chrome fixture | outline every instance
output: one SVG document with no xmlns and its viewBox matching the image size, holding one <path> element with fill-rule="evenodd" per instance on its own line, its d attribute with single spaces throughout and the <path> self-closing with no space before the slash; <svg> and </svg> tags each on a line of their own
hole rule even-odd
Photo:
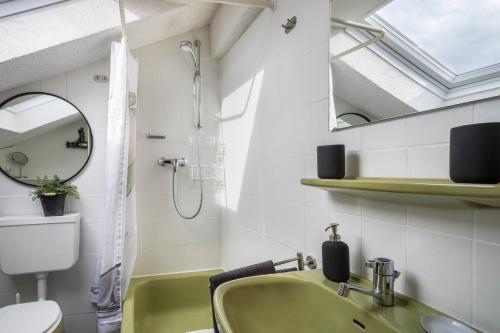
<svg viewBox="0 0 500 333">
<path fill-rule="evenodd" d="M 284 32 L 287 34 L 291 32 L 296 26 L 297 22 L 297 17 L 295 16 L 291 17 L 293 18 L 288 18 L 286 23 L 284 24 L 282 24 L 282 28 L 284 28 Z"/>
<path fill-rule="evenodd" d="M 372 296 L 375 304 L 389 307 L 394 305 L 394 280 L 400 276 L 400 272 L 394 269 L 394 263 L 391 259 L 383 258 L 374 258 L 376 259 L 366 261 L 365 266 L 373 269 L 373 290 L 364 289 L 347 283 L 340 283 L 338 294 L 344 297 L 348 295 L 350 290 L 367 295 Z"/>
<path fill-rule="evenodd" d="M 185 40 L 180 43 L 181 50 L 190 54 L 194 65 L 193 92 L 194 120 L 194 126 L 196 131 L 197 161 L 197 166 L 200 171 L 201 168 L 200 145 L 199 143 L 200 131 L 202 127 L 201 120 L 201 57 L 201 43 L 198 39 L 193 42 Z M 158 161 L 159 165 L 163 167 L 169 165 L 173 165 L 172 180 L 172 193 L 174 206 L 179 216 L 187 220 L 191 220 L 198 216 L 202 208 L 203 200 L 203 177 L 200 172 L 199 184 L 200 190 L 200 196 L 198 208 L 192 215 L 184 215 L 177 206 L 175 186 L 176 172 L 177 174 L 178 167 L 183 167 L 187 165 L 187 158 L 173 159 L 160 158 Z M 162 136 L 158 135 L 150 135 L 146 137 L 153 139 L 162 139 Z"/>
<path fill-rule="evenodd" d="M 105 83 L 109 82 L 109 80 L 108 76 L 99 74 L 95 74 L 93 78 L 94 81 L 100 83 Z"/>
<path fill-rule="evenodd" d="M 200 60 L 201 52 L 201 43 L 199 40 L 195 40 L 194 43 L 187 41 L 182 41 L 180 44 L 180 48 L 185 52 L 190 53 L 195 69 L 193 81 L 193 88 L 195 125 L 196 129 L 202 129 L 200 107 L 201 109 L 201 58 Z"/>
<path fill-rule="evenodd" d="M 177 159 L 173 158 L 173 159 L 160 158 L 158 161 L 159 165 L 161 166 L 172 165 L 173 167 L 174 172 L 176 172 L 178 167 L 183 167 L 187 165 L 187 159 L 185 158 L 181 158 Z"/>
<path fill-rule="evenodd" d="M 274 266 L 278 266 L 293 262 L 293 261 L 297 261 L 297 267 L 299 271 L 303 271 L 306 265 L 309 269 L 315 269 L 317 266 L 317 262 L 314 256 L 310 255 L 309 255 L 304 259 L 303 253 L 301 252 L 297 252 L 297 256 L 293 258 L 288 259 L 274 263 Z"/>
<path fill-rule="evenodd" d="M 196 136 L 198 139 L 200 135 L 199 131 L 202 129 L 201 118 L 201 43 L 198 39 L 193 42 L 185 40 L 180 43 L 181 50 L 190 54 L 194 65 L 193 92 L 194 122 L 194 126 L 196 130 Z M 172 193 L 174 206 L 178 214 L 183 218 L 188 220 L 193 219 L 199 214 L 202 208 L 203 200 L 203 178 L 200 173 L 199 185 L 200 187 L 200 198 L 198 207 L 195 213 L 189 216 L 183 214 L 178 208 L 176 199 L 175 182 L 175 177 L 178 166 L 182 167 L 187 165 L 187 158 L 173 159 L 169 159 L 161 158 L 158 162 L 160 166 L 173 165 L 172 182 Z M 200 145 L 197 141 L 197 164 L 199 170 L 201 168 Z M 151 136 L 156 139 L 161 138 L 161 136 Z"/>
<path fill-rule="evenodd" d="M 145 136 L 146 136 L 147 139 L 153 139 L 162 140 L 166 139 L 166 135 L 150 134 L 152 133 L 147 132 Z"/>
</svg>

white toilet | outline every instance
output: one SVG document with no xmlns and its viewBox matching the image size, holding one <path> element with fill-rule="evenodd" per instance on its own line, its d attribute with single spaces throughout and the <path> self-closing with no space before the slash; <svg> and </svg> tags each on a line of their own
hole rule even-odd
<svg viewBox="0 0 500 333">
<path fill-rule="evenodd" d="M 63 333 L 62 312 L 57 303 L 46 299 L 47 287 L 47 278 L 49 272 L 69 269 L 75 264 L 79 256 L 80 222 L 81 214 L 69 214 L 62 216 L 47 217 L 39 216 L 22 216 L 0 217 L 0 268 L 6 275 L 28 274 L 33 273 L 37 279 L 38 302 L 33 302 L 16 304 L 0 308 L 0 333 L 6 332 L 11 333 Z"/>
</svg>

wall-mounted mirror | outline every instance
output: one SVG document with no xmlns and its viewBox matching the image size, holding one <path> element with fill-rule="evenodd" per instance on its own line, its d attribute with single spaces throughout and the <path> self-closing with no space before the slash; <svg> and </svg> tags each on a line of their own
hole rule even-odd
<svg viewBox="0 0 500 333">
<path fill-rule="evenodd" d="M 500 46 L 497 33 L 500 29 L 500 1 L 486 0 L 331 0 L 330 49 L 331 96 L 330 103 L 330 130 L 339 129 L 414 113 L 446 108 L 483 99 L 496 98 L 500 95 Z"/>
<path fill-rule="evenodd" d="M 56 175 L 61 179 L 66 181 L 76 176 L 86 165 L 90 157 L 92 149 L 92 135 L 90 126 L 83 114 L 71 103 L 64 99 L 52 94 L 37 92 L 30 92 L 14 96 L 0 103 L 0 171 L 15 181 L 28 185 L 37 185 L 37 177 L 52 177 Z"/>
</svg>

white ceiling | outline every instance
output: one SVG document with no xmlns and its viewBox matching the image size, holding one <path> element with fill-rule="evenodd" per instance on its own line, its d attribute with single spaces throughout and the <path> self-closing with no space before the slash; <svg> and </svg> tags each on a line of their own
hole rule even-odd
<svg viewBox="0 0 500 333">
<path fill-rule="evenodd" d="M 358 21 L 362 19 L 376 11 L 376 10 L 392 0 L 333 0 L 333 6 L 331 6 L 331 16 L 333 17 L 340 18 L 346 20 Z"/>
<path fill-rule="evenodd" d="M 100 60 L 109 56 L 111 41 L 120 39 L 119 16 L 117 4 L 114 0 L 73 0 L 21 14 L 3 18 L 0 22 L 0 59 L 0 91 L 69 71 Z M 136 48 L 184 33 L 208 24 L 217 8 L 216 4 L 193 1 L 177 0 L 125 0 L 130 48 Z"/>
</svg>

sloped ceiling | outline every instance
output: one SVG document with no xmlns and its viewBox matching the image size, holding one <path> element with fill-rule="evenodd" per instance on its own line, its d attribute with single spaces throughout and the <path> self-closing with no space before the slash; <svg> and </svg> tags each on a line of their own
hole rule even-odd
<svg viewBox="0 0 500 333">
<path fill-rule="evenodd" d="M 111 41 L 120 39 L 120 22 L 117 2 L 113 0 L 75 0 L 9 17 L 0 20 L 0 79 L 0 91 L 69 71 L 105 58 L 109 55 Z M 194 1 L 140 0 L 126 0 L 125 4 L 128 27 L 129 44 L 132 49 L 149 44 L 205 26 L 210 22 L 217 5 L 208 3 Z"/>
</svg>

